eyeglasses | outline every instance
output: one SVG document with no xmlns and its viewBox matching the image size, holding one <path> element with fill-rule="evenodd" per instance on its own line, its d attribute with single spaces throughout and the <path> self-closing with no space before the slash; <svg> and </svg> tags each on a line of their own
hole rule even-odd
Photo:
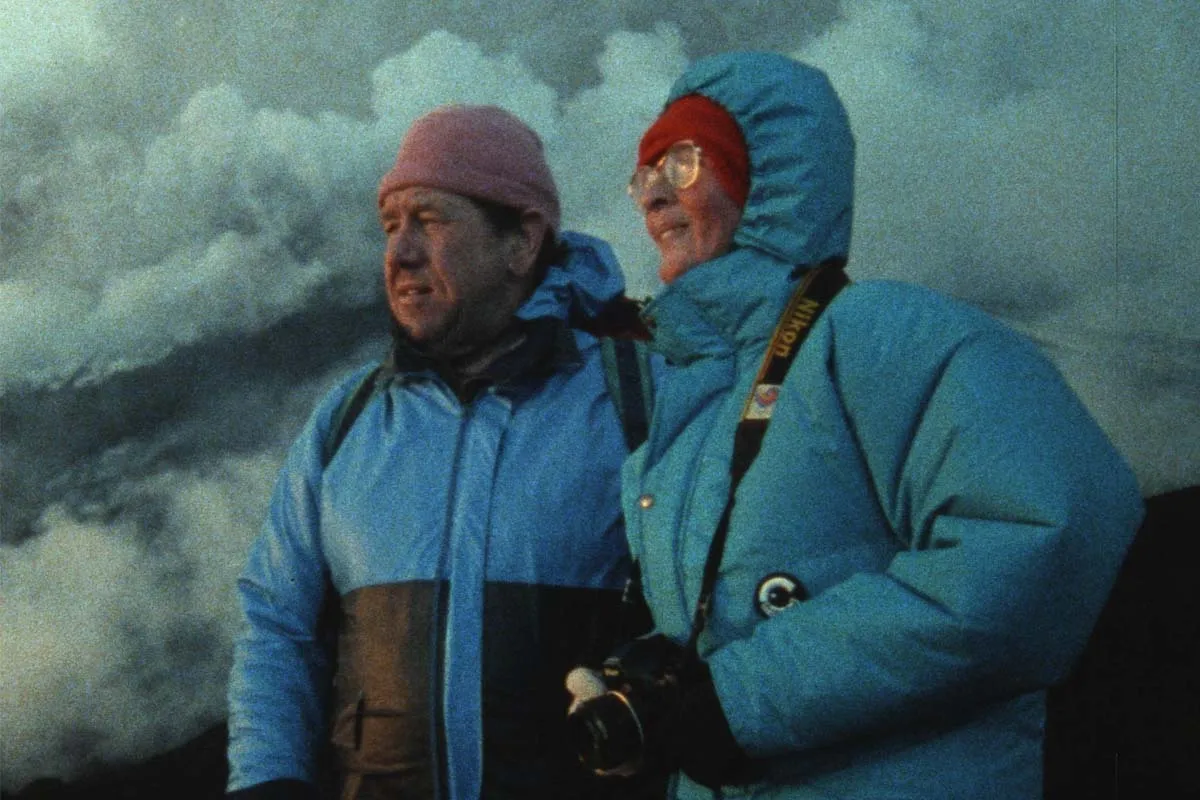
<svg viewBox="0 0 1200 800">
<path fill-rule="evenodd" d="M 664 180 L 675 190 L 685 189 L 696 183 L 700 170 L 701 148 L 690 140 L 682 140 L 670 146 L 662 157 L 652 165 L 644 165 L 637 168 L 631 177 L 627 190 L 631 198 L 640 205 L 646 193 L 660 180 Z"/>
</svg>

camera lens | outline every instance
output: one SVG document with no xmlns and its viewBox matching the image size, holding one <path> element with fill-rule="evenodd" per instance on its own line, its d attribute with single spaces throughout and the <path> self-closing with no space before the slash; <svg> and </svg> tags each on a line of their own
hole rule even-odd
<svg viewBox="0 0 1200 800">
<path fill-rule="evenodd" d="M 587 768 L 597 772 L 609 774 L 631 774 L 636 771 L 643 753 L 643 731 L 636 712 L 626 697 L 618 692 L 609 692 L 581 704 L 568 718 L 568 730 L 572 745 Z"/>
</svg>

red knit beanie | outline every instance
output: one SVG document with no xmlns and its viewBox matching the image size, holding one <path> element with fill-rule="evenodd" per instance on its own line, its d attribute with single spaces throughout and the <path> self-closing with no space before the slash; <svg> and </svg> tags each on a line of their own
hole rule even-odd
<svg viewBox="0 0 1200 800">
<path fill-rule="evenodd" d="M 401 145 L 394 167 L 382 179 L 377 193 L 380 206 L 388 193 L 412 186 L 430 187 L 484 200 L 523 211 L 530 210 L 540 213 L 552 229 L 559 230 L 560 206 L 554 179 L 545 158 L 541 140 L 531 128 L 513 114 L 496 106 L 476 105 L 446 105 L 438 108 L 417 119 L 409 129 Z"/>
<path fill-rule="evenodd" d="M 638 150 L 638 166 L 653 164 L 671 145 L 683 140 L 691 140 L 700 147 L 709 167 L 730 198 L 740 207 L 744 207 L 749 189 L 749 160 L 744 138 L 736 120 L 718 103 L 702 95 L 690 94 L 671 103 L 643 135 Z"/>
</svg>

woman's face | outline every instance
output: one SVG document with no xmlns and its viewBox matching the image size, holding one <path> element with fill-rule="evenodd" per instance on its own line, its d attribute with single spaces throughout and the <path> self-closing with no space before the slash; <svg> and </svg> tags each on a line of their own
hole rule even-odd
<svg viewBox="0 0 1200 800">
<path fill-rule="evenodd" d="M 676 189 L 666 180 L 650 180 L 636 201 L 644 215 L 647 231 L 658 248 L 661 257 L 659 275 L 663 282 L 669 284 L 689 269 L 726 253 L 731 249 L 734 233 L 741 219 L 741 209 L 728 195 L 703 160 L 696 181 L 686 188 Z"/>
</svg>

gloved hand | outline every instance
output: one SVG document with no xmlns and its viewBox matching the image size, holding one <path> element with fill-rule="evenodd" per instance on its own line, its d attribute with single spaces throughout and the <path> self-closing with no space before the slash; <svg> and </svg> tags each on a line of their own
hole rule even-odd
<svg viewBox="0 0 1200 800">
<path fill-rule="evenodd" d="M 663 635 L 654 635 L 628 642 L 605 661 L 603 672 L 599 676 L 593 671 L 573 671 L 567 685 L 576 699 L 571 708 L 584 761 L 601 773 L 626 774 L 656 769 L 681 770 L 698 783 L 711 787 L 749 781 L 751 762 L 734 739 L 716 695 L 708 666 Z M 603 679 L 604 693 L 600 689 L 598 678 Z"/>
<path fill-rule="evenodd" d="M 750 783 L 754 778 L 755 766 L 734 737 L 717 695 L 708 664 L 695 658 L 694 665 L 680 679 L 681 693 L 674 735 L 669 737 L 668 745 L 674 760 L 689 778 L 709 788 L 716 788 L 723 785 Z"/>
</svg>

